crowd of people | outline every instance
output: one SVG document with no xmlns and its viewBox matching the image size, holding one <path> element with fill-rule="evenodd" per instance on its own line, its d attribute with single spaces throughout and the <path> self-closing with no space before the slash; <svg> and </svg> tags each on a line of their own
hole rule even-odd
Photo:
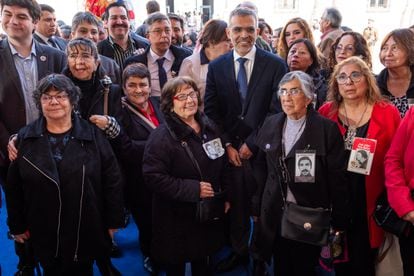
<svg viewBox="0 0 414 276">
<path fill-rule="evenodd" d="M 252 274 L 286 276 L 318 275 L 319 270 L 334 271 L 336 275 L 377 275 L 380 263 L 394 251 L 383 247 L 391 239 L 400 249 L 391 266 L 403 265 L 401 275 L 414 275 L 414 183 L 413 166 L 414 96 L 414 27 L 395 29 L 382 38 L 379 57 L 372 56 L 372 46 L 380 38 L 371 24 L 361 33 L 341 28 L 342 15 L 336 8 L 326 8 L 320 18 L 321 42 L 316 46 L 310 24 L 297 16 L 276 30 L 258 16 L 257 6 L 248 1 L 242 2 L 230 13 L 228 21 L 212 19 L 186 44 L 184 20 L 178 15 L 161 13 L 157 1 L 147 2 L 147 19 L 135 30 L 131 29 L 127 7 L 120 0 L 109 4 L 101 20 L 88 12 L 75 13 L 71 26 L 58 25 L 53 7 L 31 0 L 1 0 L 1 23 L 6 35 L 0 41 L 0 179 L 5 193 L 8 225 L 19 259 L 17 275 L 31 275 L 39 263 L 45 275 L 93 275 L 93 263 L 97 265 L 102 275 L 121 275 L 110 259 L 117 250 L 114 233 L 123 227 L 130 214 L 139 229 L 139 243 L 145 269 L 154 276 L 163 271 L 168 275 L 185 275 L 185 263 L 191 263 L 192 275 L 209 275 L 233 270 L 236 266 L 253 264 Z M 378 199 L 385 194 L 395 216 L 411 225 L 396 237 L 384 230 L 375 218 Z M 213 267 L 211 257 L 226 244 L 232 251 Z M 385 68 L 376 76 L 372 71 L 373 58 L 379 58 Z M 268 267 L 273 260 L 273 272 Z"/>
</svg>

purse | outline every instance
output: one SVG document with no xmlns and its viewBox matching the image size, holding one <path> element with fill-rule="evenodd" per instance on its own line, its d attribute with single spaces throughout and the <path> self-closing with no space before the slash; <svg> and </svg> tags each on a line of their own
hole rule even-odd
<svg viewBox="0 0 414 276">
<path fill-rule="evenodd" d="M 287 202 L 283 191 L 282 182 L 283 180 L 288 186 L 290 177 L 279 178 L 279 183 L 284 204 L 281 222 L 281 235 L 283 238 L 305 243 L 318 246 L 324 246 L 328 244 L 328 238 L 330 229 L 331 213 L 331 209 L 305 207 L 292 202 Z M 281 170 L 288 175 L 289 173 L 283 159 L 280 159 L 281 165 Z"/>
<path fill-rule="evenodd" d="M 204 198 L 197 202 L 196 215 L 196 221 L 204 224 L 213 223 L 219 221 L 223 219 L 225 215 L 225 192 L 215 192 L 214 197 Z M 184 148 L 189 156 L 194 166 L 200 174 L 201 179 L 203 179 L 202 173 L 198 163 L 188 145 L 185 141 L 182 141 L 181 144 Z"/>
<path fill-rule="evenodd" d="M 374 212 L 373 217 L 378 226 L 384 230 L 397 236 L 400 237 L 408 236 L 413 230 L 413 226 L 411 223 L 400 218 L 391 207 L 388 201 L 386 192 L 383 192 L 378 198 L 376 203 L 376 207 Z"/>
<path fill-rule="evenodd" d="M 328 244 L 328 239 L 330 227 L 331 213 L 329 209 L 319 208 L 312 208 L 299 205 L 292 202 L 285 202 L 281 223 L 281 236 L 284 238 L 301 242 L 318 246 L 324 246 Z"/>
</svg>

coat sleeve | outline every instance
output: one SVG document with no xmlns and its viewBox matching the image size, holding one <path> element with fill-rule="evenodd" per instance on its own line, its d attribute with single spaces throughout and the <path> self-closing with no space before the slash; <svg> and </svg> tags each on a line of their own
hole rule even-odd
<svg viewBox="0 0 414 276">
<path fill-rule="evenodd" d="M 25 215 L 24 211 L 25 207 L 24 194 L 21 177 L 19 169 L 19 161 L 21 160 L 21 156 L 18 156 L 18 158 L 10 164 L 7 176 L 7 180 L 4 186 L 8 217 L 7 222 L 10 229 L 11 233 L 15 235 L 24 233 L 27 229 L 27 223 L 25 219 Z M 19 144 L 19 142 L 16 143 Z"/>
<path fill-rule="evenodd" d="M 200 198 L 200 180 L 183 178 L 172 174 L 172 167 L 180 163 L 179 157 L 173 152 L 172 147 L 174 142 L 179 143 L 170 138 L 168 132 L 161 130 L 159 126 L 150 136 L 145 148 L 143 160 L 143 172 L 145 183 L 151 191 L 169 200 L 172 200 L 184 202 L 197 202 Z"/>
<path fill-rule="evenodd" d="M 407 151 L 412 152 L 407 148 L 414 147 L 412 142 L 413 132 L 414 126 L 412 122 L 414 115 L 414 109 L 410 109 L 402 121 L 394 137 L 390 147 L 385 157 L 385 183 L 390 204 L 397 214 L 401 217 L 414 210 L 414 202 L 411 196 L 409 181 L 414 181 L 411 179 L 406 179 L 404 172 L 405 167 L 404 160 L 405 152 Z"/>
<path fill-rule="evenodd" d="M 116 229 L 124 226 L 123 215 L 123 197 L 122 193 L 123 183 L 123 179 L 119 165 L 110 145 L 108 141 L 100 130 L 95 129 L 97 147 L 100 152 L 101 162 L 101 177 L 104 200 L 104 216 L 107 229 Z"/>
</svg>

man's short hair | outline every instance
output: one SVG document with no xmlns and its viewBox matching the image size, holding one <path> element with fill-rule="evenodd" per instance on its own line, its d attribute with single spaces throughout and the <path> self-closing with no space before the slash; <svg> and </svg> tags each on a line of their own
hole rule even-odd
<svg viewBox="0 0 414 276">
<path fill-rule="evenodd" d="M 156 1 L 148 1 L 146 5 L 147 15 L 151 14 L 155 12 L 159 12 L 160 10 L 160 6 L 158 2 Z"/>
<path fill-rule="evenodd" d="M 303 156 L 299 158 L 298 163 L 299 164 L 303 161 L 309 161 L 311 167 L 312 167 L 312 163 L 311 159 L 307 156 Z"/>
<path fill-rule="evenodd" d="M 79 12 L 75 14 L 72 20 L 72 32 L 75 32 L 79 26 L 81 24 L 86 22 L 86 23 L 99 27 L 99 22 L 97 18 L 91 13 L 87 11 L 85 12 Z"/>
<path fill-rule="evenodd" d="M 109 10 L 114 7 L 121 7 L 125 9 L 126 13 L 126 14 L 129 20 L 129 15 L 128 10 L 124 2 L 113 2 L 107 6 L 103 15 L 102 14 L 102 19 L 104 20 L 108 20 L 109 18 Z"/>
<path fill-rule="evenodd" d="M 244 17 L 247 16 L 251 16 L 254 18 L 255 22 L 255 25 L 257 28 L 258 24 L 258 19 L 257 15 L 253 10 L 245 8 L 237 8 L 232 11 L 231 12 L 229 18 L 229 22 L 230 22 L 233 17 L 238 16 Z M 229 25 L 232 24 L 230 23 L 229 23 Z"/>
<path fill-rule="evenodd" d="M 42 12 L 45 11 L 52 13 L 55 13 L 55 9 L 49 5 L 45 4 L 39 4 L 40 8 Z"/>
<path fill-rule="evenodd" d="M 341 26 L 342 16 L 338 9 L 334 8 L 327 8 L 325 11 L 325 15 L 324 19 L 330 22 L 331 27 L 334 28 L 338 28 Z"/>
<path fill-rule="evenodd" d="M 256 5 L 253 2 L 249 1 L 243 1 L 243 2 L 237 5 L 236 8 L 246 8 L 252 10 L 257 14 L 258 13 L 258 9 Z"/>
<path fill-rule="evenodd" d="M 39 4 L 34 0 L 0 0 L 1 10 L 2 13 L 3 11 L 4 6 L 18 6 L 22 8 L 26 8 L 34 21 L 38 21 L 40 19 L 41 11 Z"/>
<path fill-rule="evenodd" d="M 164 14 L 159 12 L 156 12 L 152 14 L 147 18 L 146 22 L 149 27 L 155 22 L 160 22 L 165 20 L 169 22 L 170 22 L 169 18 Z"/>
<path fill-rule="evenodd" d="M 172 13 L 169 13 L 168 16 L 169 20 L 172 21 L 170 20 L 175 20 L 180 22 L 180 25 L 183 32 L 184 30 L 184 19 L 180 16 L 176 14 Z"/>
</svg>

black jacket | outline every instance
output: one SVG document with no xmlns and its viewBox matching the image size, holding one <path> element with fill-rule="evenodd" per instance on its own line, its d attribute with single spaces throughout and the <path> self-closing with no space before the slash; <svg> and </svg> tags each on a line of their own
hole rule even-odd
<svg viewBox="0 0 414 276">
<path fill-rule="evenodd" d="M 184 59 L 192 54 L 193 53 L 189 50 L 185 48 L 172 45 L 169 48 L 175 58 L 171 68 L 171 71 L 178 75 L 181 65 Z M 148 63 L 147 56 L 150 50 L 150 46 L 148 46 L 145 51 L 145 52 L 139 55 L 136 55 L 132 56 L 125 60 L 125 62 L 124 67 L 125 67 L 130 64 L 135 63 L 142 63 L 148 67 Z"/>
<path fill-rule="evenodd" d="M 295 175 L 295 150 L 316 150 L 315 167 L 315 183 L 290 183 L 289 187 L 299 205 L 315 208 L 321 207 L 326 208 L 332 207 L 332 225 L 337 228 L 342 229 L 346 228 L 349 222 L 348 201 L 348 191 L 345 172 L 346 160 L 342 137 L 336 123 L 324 118 L 314 111 L 309 109 L 305 128 L 301 136 L 286 157 L 286 165 L 292 180 Z M 253 201 L 256 208 L 256 215 L 260 215 L 257 233 L 254 245 L 255 251 L 264 259 L 269 260 L 273 247 L 275 238 L 280 232 L 280 225 L 283 203 L 282 194 L 280 188 L 282 182 L 283 194 L 287 194 L 287 188 L 283 181 L 279 159 L 281 155 L 283 126 L 287 116 L 283 113 L 268 117 L 259 132 L 256 141 L 259 150 L 254 167 L 255 176 L 259 187 Z"/>
<path fill-rule="evenodd" d="M 148 188 L 144 185 L 144 181 L 142 173 L 142 160 L 146 143 L 150 135 L 154 130 L 138 116 L 127 107 L 123 105 L 121 113 L 121 117 L 119 122 L 121 126 L 121 132 L 111 143 L 121 163 L 125 173 L 126 185 L 126 193 L 125 197 L 130 205 L 128 206 L 144 205 L 146 206 L 151 205 L 151 196 L 148 192 Z M 162 123 L 164 120 L 163 116 L 159 109 L 159 97 L 150 97 L 149 101 L 152 105 L 159 123 Z M 147 205 L 143 204 L 147 201 Z"/>
<path fill-rule="evenodd" d="M 20 234 L 29 230 L 34 249 L 35 256 L 43 260 L 49 260 L 56 256 L 71 259 L 87 260 L 108 254 L 111 244 L 108 232 L 109 228 L 119 228 L 123 226 L 122 184 L 120 170 L 109 143 L 100 130 L 75 115 L 73 119 L 73 126 L 70 139 L 65 148 L 63 159 L 57 167 L 51 153 L 50 146 L 46 132 L 45 119 L 42 117 L 19 131 L 18 138 L 18 157 L 10 166 L 5 188 L 8 211 L 8 224 L 12 234 Z"/>
<path fill-rule="evenodd" d="M 210 255 L 221 247 L 224 238 L 224 234 L 221 222 L 215 224 L 203 225 L 196 222 L 196 206 L 200 198 L 200 184 L 201 178 L 199 173 L 182 145 L 182 141 L 186 142 L 197 160 L 203 175 L 204 181 L 210 182 L 217 192 L 220 188 L 225 189 L 226 184 L 224 166 L 227 161 L 225 155 L 214 160 L 209 159 L 201 144 L 219 137 L 217 130 L 205 116 L 197 117 L 201 127 L 201 136 L 196 135 L 193 130 L 174 115 L 168 113 L 165 117 L 165 122 L 152 132 L 146 144 L 143 161 L 143 173 L 146 184 L 153 193 L 153 238 L 151 246 L 152 254 L 156 260 L 162 263 L 175 264 L 195 260 Z"/>
<path fill-rule="evenodd" d="M 106 73 L 100 65 L 95 72 L 94 79 L 90 81 L 97 83 L 93 86 L 97 89 L 93 94 L 91 101 L 91 105 L 85 110 L 80 110 L 81 117 L 88 120 L 91 115 L 104 115 L 104 87 L 100 80 L 104 77 Z M 114 117 L 118 119 L 120 115 L 121 109 L 121 102 L 122 90 L 119 85 L 115 84 L 110 84 L 110 90 L 108 96 L 108 115 Z M 68 77 L 76 83 L 76 80 L 68 68 L 65 68 L 62 73 Z M 82 95 L 80 101 L 83 101 Z M 86 93 L 83 90 L 82 94 Z"/>
<path fill-rule="evenodd" d="M 33 34 L 33 38 L 39 42 L 40 43 L 56 49 L 65 52 L 66 47 L 67 45 L 67 41 L 59 37 L 55 36 L 53 38 L 55 42 L 57 47 L 53 47 L 46 43 L 40 36 L 35 33 Z"/>
<path fill-rule="evenodd" d="M 112 59 L 102 55 L 99 55 L 100 63 L 100 64 L 105 71 L 107 75 L 111 78 L 112 82 L 115 84 L 121 85 L 122 81 L 121 75 L 120 68 L 116 62 Z"/>
<path fill-rule="evenodd" d="M 109 58 L 114 59 L 114 50 L 110 42 L 108 37 L 107 39 L 100 41 L 97 45 L 98 50 L 99 54 L 105 56 Z M 149 41 L 147 39 L 140 36 L 132 32 L 130 32 L 130 36 L 133 40 L 134 46 L 137 49 L 143 48 L 145 49 L 149 45 Z"/>
</svg>

